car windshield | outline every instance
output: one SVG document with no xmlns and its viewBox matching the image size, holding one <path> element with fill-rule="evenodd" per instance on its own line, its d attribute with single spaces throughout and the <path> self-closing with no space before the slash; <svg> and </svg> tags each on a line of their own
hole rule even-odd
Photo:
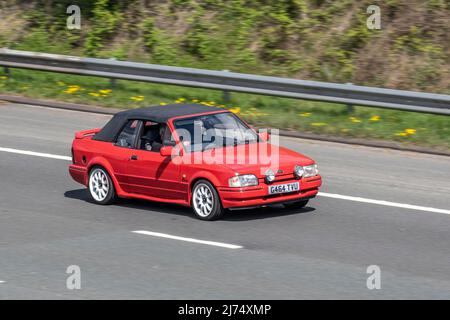
<svg viewBox="0 0 450 320">
<path fill-rule="evenodd" d="M 174 121 L 175 129 L 186 150 L 190 152 L 197 151 L 201 151 L 209 149 L 258 142 L 259 138 L 257 134 L 235 115 L 227 112 L 223 113 L 211 114 L 182 119 Z"/>
</svg>

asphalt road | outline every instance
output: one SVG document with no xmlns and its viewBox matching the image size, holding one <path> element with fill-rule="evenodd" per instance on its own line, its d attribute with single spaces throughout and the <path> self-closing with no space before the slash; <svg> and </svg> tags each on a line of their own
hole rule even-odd
<svg viewBox="0 0 450 320">
<path fill-rule="evenodd" d="M 195 219 L 188 208 L 142 201 L 124 200 L 113 206 L 100 206 L 92 204 L 82 186 L 72 181 L 67 172 L 69 161 L 0 151 L 0 299 L 130 299 L 354 299 L 450 299 L 450 214 L 319 196 L 304 209 L 288 210 L 279 206 L 228 213 L 222 221 L 205 222 Z M 450 160 L 446 157 L 287 138 L 281 143 L 316 159 L 325 180 L 321 192 L 450 210 Z M 69 156 L 71 140 L 75 131 L 104 125 L 109 116 L 2 103 L 0 107 L 0 147 Z M 239 245 L 243 248 L 233 249 L 133 233 L 136 229 L 190 238 Z M 67 267 L 75 264 L 81 269 L 81 290 L 70 290 L 66 288 Z M 381 271 L 381 289 L 369 290 L 366 285 L 369 265 L 378 265 Z"/>
</svg>

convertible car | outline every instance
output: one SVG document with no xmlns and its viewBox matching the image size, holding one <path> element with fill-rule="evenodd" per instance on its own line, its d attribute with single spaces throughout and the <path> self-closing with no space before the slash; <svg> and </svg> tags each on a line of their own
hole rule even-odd
<svg viewBox="0 0 450 320">
<path fill-rule="evenodd" d="M 279 203 L 292 207 L 303 207 L 317 194 L 322 182 L 315 161 L 303 155 L 269 142 L 271 138 L 267 131 L 258 133 L 235 114 L 227 110 L 198 104 L 175 104 L 122 111 L 114 115 L 104 127 L 77 132 L 72 145 L 72 163 L 68 170 L 74 180 L 86 186 L 93 201 L 101 205 L 111 204 L 118 198 L 135 198 L 191 206 L 196 216 L 203 220 L 214 220 L 220 218 L 227 209 L 238 209 L 258 207 Z"/>
</svg>

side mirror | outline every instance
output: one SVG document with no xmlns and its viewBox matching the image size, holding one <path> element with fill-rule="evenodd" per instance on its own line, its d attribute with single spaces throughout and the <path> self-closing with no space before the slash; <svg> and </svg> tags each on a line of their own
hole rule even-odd
<svg viewBox="0 0 450 320">
<path fill-rule="evenodd" d="M 171 156 L 173 151 L 174 146 L 164 146 L 160 148 L 160 155 L 165 157 L 167 156 Z"/>
<path fill-rule="evenodd" d="M 161 147 L 160 151 L 160 155 L 165 157 L 175 155 L 182 156 L 183 154 L 183 148 L 179 145 L 175 145 L 177 146 L 165 146 Z"/>
<path fill-rule="evenodd" d="M 269 141 L 270 137 L 270 135 L 268 131 L 262 131 L 264 132 L 259 132 L 258 134 L 260 138 L 264 141 Z"/>
</svg>

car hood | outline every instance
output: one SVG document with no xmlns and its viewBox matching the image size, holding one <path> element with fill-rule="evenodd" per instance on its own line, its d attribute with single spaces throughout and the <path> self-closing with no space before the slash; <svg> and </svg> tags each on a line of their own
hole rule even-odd
<svg viewBox="0 0 450 320">
<path fill-rule="evenodd" d="M 234 147 L 229 147 L 204 151 L 203 156 L 207 158 L 211 157 L 224 160 L 220 164 L 238 174 L 254 174 L 261 178 L 267 169 L 271 168 L 274 173 L 283 174 L 292 173 L 296 164 L 303 166 L 314 164 L 315 161 L 304 155 L 283 147 L 274 145 L 265 142 L 261 142 L 256 144 L 241 145 Z"/>
</svg>

